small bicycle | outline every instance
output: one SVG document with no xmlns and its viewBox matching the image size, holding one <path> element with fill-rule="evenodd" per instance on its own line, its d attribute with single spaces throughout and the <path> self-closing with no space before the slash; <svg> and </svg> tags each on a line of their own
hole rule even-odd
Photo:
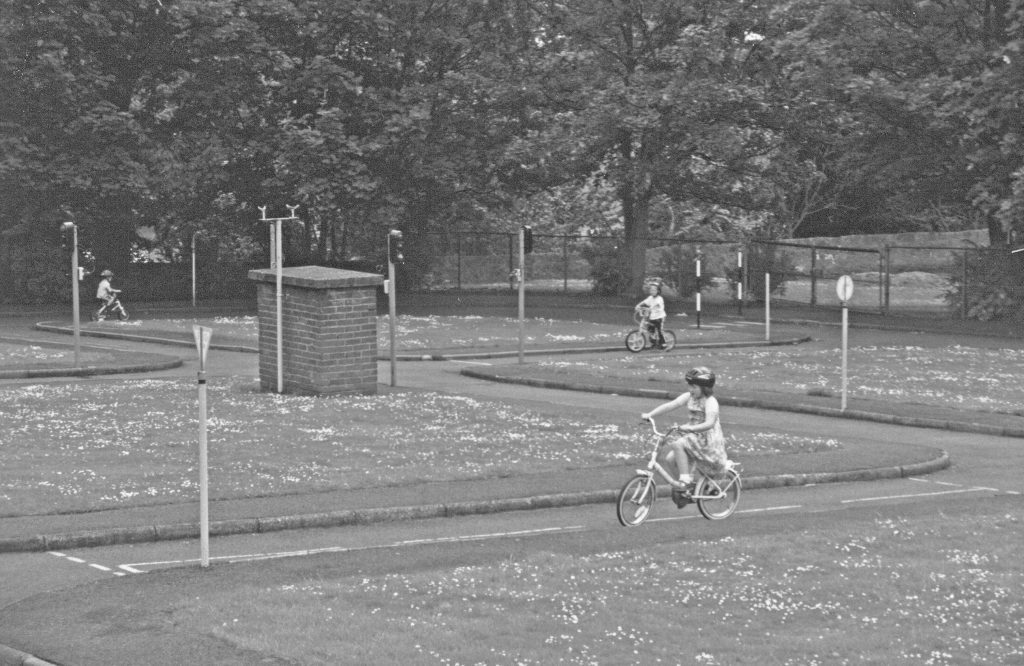
<svg viewBox="0 0 1024 666">
<path fill-rule="evenodd" d="M 649 320 L 650 309 L 646 307 L 642 307 L 634 311 L 634 320 L 639 327 L 629 332 L 625 339 L 626 348 L 633 353 L 637 353 L 643 350 L 654 346 L 655 329 Z M 663 343 L 663 351 L 670 351 L 676 346 L 676 334 L 672 331 L 662 327 Z"/>
<path fill-rule="evenodd" d="M 115 295 L 111 300 L 105 303 L 92 313 L 91 317 L 92 321 L 103 321 L 108 317 L 116 315 L 120 321 L 127 321 L 129 318 L 129 314 L 119 300 L 119 296 Z"/>
<path fill-rule="evenodd" d="M 666 433 L 658 432 L 653 419 L 648 419 L 654 435 L 651 439 L 653 445 L 646 469 L 638 469 L 635 476 L 626 483 L 618 494 L 616 507 L 619 523 L 626 527 L 638 526 L 648 518 L 657 494 L 655 471 L 672 487 L 672 495 L 680 509 L 690 502 L 695 502 L 701 515 L 709 520 L 719 520 L 729 517 L 736 509 L 740 498 L 742 485 L 738 462 L 728 461 L 724 474 L 718 479 L 700 475 L 692 491 L 687 493 L 688 486 L 678 482 L 657 460 L 658 454 L 667 437 L 675 431 L 675 426 Z"/>
</svg>

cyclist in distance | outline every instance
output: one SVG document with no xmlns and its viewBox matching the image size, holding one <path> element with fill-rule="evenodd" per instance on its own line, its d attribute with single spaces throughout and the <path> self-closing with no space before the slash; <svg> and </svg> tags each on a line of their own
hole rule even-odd
<svg viewBox="0 0 1024 666">
<path fill-rule="evenodd" d="M 109 270 L 104 270 L 101 274 L 102 279 L 97 287 L 96 298 L 99 302 L 99 306 L 100 310 L 111 303 L 122 290 L 113 289 L 111 285 L 111 280 L 114 274 Z"/>
<path fill-rule="evenodd" d="M 647 420 L 685 405 L 689 413 L 688 423 L 680 426 L 675 436 L 665 442 L 670 451 L 667 458 L 676 465 L 680 482 L 693 487 L 695 470 L 714 479 L 725 472 L 728 462 L 725 446 L 725 440 L 720 421 L 719 403 L 712 393 L 716 379 L 715 374 L 705 367 L 697 367 L 688 371 L 684 377 L 690 391 L 641 415 L 642 419 Z"/>
<path fill-rule="evenodd" d="M 661 294 L 661 288 L 660 284 L 653 283 L 648 286 L 648 296 L 642 301 L 635 306 L 635 311 L 639 311 L 644 308 L 648 309 L 648 320 L 652 333 L 652 344 L 655 349 L 665 349 L 665 339 L 663 333 L 663 326 L 666 315 L 664 299 Z"/>
</svg>

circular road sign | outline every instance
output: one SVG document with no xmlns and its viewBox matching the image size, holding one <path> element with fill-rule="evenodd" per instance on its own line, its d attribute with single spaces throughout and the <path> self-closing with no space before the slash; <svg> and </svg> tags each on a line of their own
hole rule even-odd
<svg viewBox="0 0 1024 666">
<path fill-rule="evenodd" d="M 837 279 L 836 288 L 836 292 L 839 299 L 844 302 L 849 301 L 852 295 L 854 286 L 852 278 L 848 275 L 843 275 Z"/>
</svg>

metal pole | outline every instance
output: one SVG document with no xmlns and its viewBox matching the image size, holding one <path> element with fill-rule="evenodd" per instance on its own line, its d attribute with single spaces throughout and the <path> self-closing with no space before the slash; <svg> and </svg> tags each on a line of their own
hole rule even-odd
<svg viewBox="0 0 1024 666">
<path fill-rule="evenodd" d="M 770 318 L 771 296 L 770 273 L 766 271 L 765 276 L 765 341 L 769 343 L 771 339 L 770 332 Z"/>
<path fill-rule="evenodd" d="M 290 213 L 289 217 L 267 218 L 266 214 L 267 206 L 258 207 L 261 212 L 261 221 L 272 222 L 270 243 L 272 268 L 276 268 L 276 315 L 277 359 L 277 393 L 284 393 L 283 330 L 283 237 L 282 222 L 288 220 L 294 220 L 298 219 L 295 213 L 298 207 L 297 205 L 286 205 Z"/>
<path fill-rule="evenodd" d="M 277 352 L 277 393 L 283 393 L 284 384 L 283 373 L 283 258 L 282 223 L 279 218 L 275 223 L 275 251 L 277 268 L 276 273 L 276 330 Z"/>
<path fill-rule="evenodd" d="M 737 293 L 738 313 L 741 317 L 743 314 L 743 300 L 744 296 L 743 291 L 744 287 L 743 276 L 743 250 L 741 246 L 737 253 L 737 266 L 738 270 L 737 277 Z"/>
<path fill-rule="evenodd" d="M 193 232 L 191 242 L 191 258 L 192 302 L 193 309 L 197 304 L 197 282 L 196 259 L 196 237 L 198 232 Z"/>
<path fill-rule="evenodd" d="M 701 256 L 698 249 L 696 260 L 696 326 L 699 330 L 701 327 Z"/>
<path fill-rule="evenodd" d="M 391 259 L 391 246 L 392 238 L 390 233 L 388 239 L 388 281 L 389 303 L 389 341 L 390 363 L 390 386 L 397 386 L 396 340 L 396 329 L 397 325 L 396 308 L 396 274 L 394 262 Z"/>
<path fill-rule="evenodd" d="M 77 229 L 77 225 L 71 222 L 73 234 L 72 275 L 73 315 L 74 347 L 74 367 L 78 368 L 81 367 L 80 356 L 80 298 L 78 254 Z"/>
<path fill-rule="evenodd" d="M 526 280 L 525 269 L 525 229 L 521 227 L 519 231 L 519 278 L 518 301 L 519 334 L 518 347 L 518 361 L 520 365 L 524 363 L 525 312 L 525 284 Z"/>
<path fill-rule="evenodd" d="M 200 518 L 201 566 L 206 568 L 209 564 L 209 497 L 207 435 L 207 392 L 205 371 L 201 369 L 198 374 L 199 428 L 199 456 L 200 478 Z"/>
<path fill-rule="evenodd" d="M 848 311 L 847 302 L 843 300 L 842 307 L 842 365 L 841 380 L 842 384 L 841 389 L 841 411 L 845 411 L 847 404 L 847 356 L 848 334 Z"/>
<path fill-rule="evenodd" d="M 196 325 L 192 327 L 199 356 L 199 367 L 197 375 L 198 393 L 199 449 L 200 522 L 200 539 L 201 553 L 200 562 L 202 567 L 209 567 L 209 496 L 207 418 L 207 392 L 205 372 L 206 360 L 212 329 Z"/>
</svg>

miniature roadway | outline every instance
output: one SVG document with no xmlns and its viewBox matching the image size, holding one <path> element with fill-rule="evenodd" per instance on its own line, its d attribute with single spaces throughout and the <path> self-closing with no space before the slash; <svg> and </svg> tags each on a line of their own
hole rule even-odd
<svg viewBox="0 0 1024 666">
<path fill-rule="evenodd" d="M 355 566 L 385 570 L 395 558 L 426 557 L 425 545 L 441 549 L 440 558 L 460 558 L 467 543 L 479 549 L 580 548 L 581 533 L 610 549 L 681 538 L 667 527 L 696 518 L 696 511 L 677 512 L 669 501 L 659 500 L 649 529 L 618 528 L 612 505 L 619 488 L 637 466 L 633 462 L 502 478 L 211 502 L 212 560 L 217 566 L 197 570 L 198 517 L 195 503 L 75 514 L 0 518 L 0 664 L 252 663 L 252 657 L 209 638 L 175 634 L 174 630 L 110 633 L 110 627 L 88 613 L 143 592 L 160 577 L 138 575 L 147 572 L 176 572 L 176 580 L 215 585 L 230 582 L 231 564 L 261 566 L 300 559 L 348 557 Z M 1024 417 L 993 418 L 949 409 L 855 400 L 841 413 L 836 398 L 731 391 L 718 394 L 731 426 L 837 438 L 845 444 L 842 451 L 784 456 L 757 456 L 744 460 L 744 491 L 772 490 L 744 494 L 740 510 L 727 521 L 689 525 L 707 539 L 741 530 L 772 530 L 767 520 L 836 520 L 816 514 L 898 505 L 925 512 L 932 501 L 950 507 L 961 497 L 987 496 L 1019 506 L 1022 484 L 1015 472 L 1024 460 L 1017 438 L 1024 436 Z M 602 410 L 625 423 L 674 394 L 664 389 L 566 382 L 538 382 L 520 375 L 516 353 L 492 351 L 416 353 L 397 365 L 397 386 L 466 395 L 528 409 L 539 404 L 573 410 Z M 195 376 L 195 354 L 124 337 L 103 344 L 154 355 L 151 366 L 95 369 L 76 378 L 8 374 L 0 383 L 7 387 L 43 381 L 96 381 L 97 372 L 118 372 L 115 378 Z M 38 314 L 8 317 L 0 328 L 0 340 L 67 344 L 68 327 L 55 324 L 42 330 L 26 324 Z M 207 376 L 256 375 L 257 356 L 232 342 L 210 353 Z M 775 344 L 791 344 L 838 336 L 836 329 L 802 322 L 773 324 Z M 723 317 L 720 344 L 764 345 L 758 323 Z M 610 348 L 527 349 L 529 357 L 557 353 L 608 355 Z M 858 345 L 899 338 L 905 331 L 858 330 Z M 380 383 L 390 382 L 390 362 L 380 362 Z M 680 353 L 697 353 L 699 347 L 680 344 Z M 978 344 L 997 345 L 1003 342 L 977 339 Z"/>
</svg>

